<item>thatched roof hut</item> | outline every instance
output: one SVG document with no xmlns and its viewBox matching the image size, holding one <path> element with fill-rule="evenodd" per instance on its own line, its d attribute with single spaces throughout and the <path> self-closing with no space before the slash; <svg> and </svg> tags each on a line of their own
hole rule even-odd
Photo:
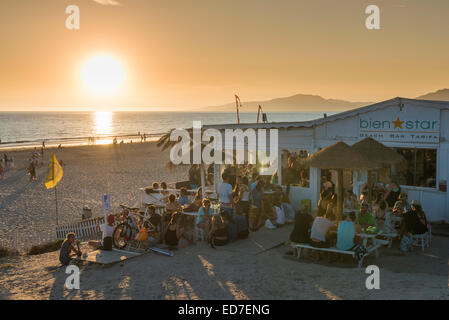
<svg viewBox="0 0 449 320">
<path fill-rule="evenodd" d="M 355 150 L 359 153 L 367 157 L 371 160 L 381 164 L 383 166 L 387 166 L 391 165 L 398 164 L 405 161 L 404 157 L 398 153 L 387 147 L 381 143 L 373 139 L 368 137 L 358 142 L 350 147 Z"/>
<path fill-rule="evenodd" d="M 343 142 L 338 142 L 321 150 L 311 155 L 306 161 L 310 166 L 325 169 L 371 169 L 380 167 L 380 164 L 370 159 Z"/>
<path fill-rule="evenodd" d="M 325 169 L 336 169 L 338 173 L 337 178 L 337 212 L 339 221 L 342 217 L 344 196 L 343 189 L 343 169 L 372 169 L 380 167 L 381 165 L 373 161 L 349 146 L 343 142 L 338 142 L 313 154 L 308 158 L 307 163 L 313 167 Z"/>
</svg>

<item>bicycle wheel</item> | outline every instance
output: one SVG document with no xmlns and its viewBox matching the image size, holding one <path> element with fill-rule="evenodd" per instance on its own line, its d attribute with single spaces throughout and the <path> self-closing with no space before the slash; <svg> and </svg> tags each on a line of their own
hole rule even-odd
<svg viewBox="0 0 449 320">
<path fill-rule="evenodd" d="M 118 248 L 116 249 L 121 249 L 125 248 L 132 236 L 132 229 L 130 225 L 126 223 L 121 223 L 114 228 L 113 235 L 113 241 L 114 247 Z"/>
</svg>

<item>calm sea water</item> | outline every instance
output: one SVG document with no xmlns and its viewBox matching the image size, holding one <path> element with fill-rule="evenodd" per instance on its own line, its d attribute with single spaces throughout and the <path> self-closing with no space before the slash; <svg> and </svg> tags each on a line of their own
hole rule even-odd
<svg viewBox="0 0 449 320">
<path fill-rule="evenodd" d="M 70 143 L 79 144 L 87 143 L 87 137 L 103 137 L 135 135 L 139 132 L 156 137 L 173 128 L 190 128 L 194 120 L 198 120 L 205 124 L 215 124 L 236 123 L 236 113 L 149 112 L 0 112 L 0 133 L 1 147 L 29 146 L 41 144 L 44 138 L 47 145 L 61 143 L 65 144 Z M 269 122 L 296 121 L 306 121 L 322 117 L 324 113 L 304 112 L 295 112 L 291 113 L 267 113 Z M 241 123 L 255 123 L 257 119 L 257 113 L 240 113 Z"/>
</svg>

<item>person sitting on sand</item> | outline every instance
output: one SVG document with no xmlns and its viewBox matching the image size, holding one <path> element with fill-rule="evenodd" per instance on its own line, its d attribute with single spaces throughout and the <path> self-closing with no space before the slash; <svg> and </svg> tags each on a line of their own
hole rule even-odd
<svg viewBox="0 0 449 320">
<path fill-rule="evenodd" d="M 180 196 L 178 198 L 178 202 L 181 206 L 185 206 L 189 204 L 190 204 L 190 202 L 188 196 L 187 188 L 183 187 L 180 190 Z"/>
<path fill-rule="evenodd" d="M 263 198 L 263 220 L 264 224 L 267 229 L 275 229 L 277 226 L 277 212 L 275 207 L 272 202 L 269 198 L 265 198 L 264 200 Z"/>
<path fill-rule="evenodd" d="M 4 170 L 2 165 L 1 164 L 0 162 L 0 179 L 3 179 L 3 172 Z"/>
<path fill-rule="evenodd" d="M 190 241 L 184 231 L 184 219 L 181 213 L 177 212 L 171 213 L 171 218 L 165 229 L 164 236 L 165 243 L 172 249 L 174 249 L 178 246 L 180 238 L 184 238 L 189 244 L 195 244 L 191 240 Z"/>
<path fill-rule="evenodd" d="M 210 245 L 213 249 L 216 246 L 223 246 L 227 244 L 229 242 L 227 226 L 224 219 L 221 214 L 220 215 L 216 215 L 212 216 L 211 222 L 211 226 L 208 238 L 210 239 Z"/>
<path fill-rule="evenodd" d="M 213 214 L 213 210 L 211 207 L 211 203 L 209 199 L 203 199 L 202 204 L 203 205 L 199 208 L 198 213 L 195 224 L 196 224 L 197 228 L 200 228 L 205 230 L 207 235 L 208 234 L 210 227 L 210 219 Z"/>
<path fill-rule="evenodd" d="M 95 249 L 105 250 L 108 251 L 112 250 L 113 240 L 114 223 L 115 219 L 114 220 L 114 215 L 111 214 L 107 216 L 107 223 L 101 225 L 100 228 L 102 232 L 102 241 L 97 241 L 93 240 L 88 242 L 89 246 L 93 247 Z"/>
<path fill-rule="evenodd" d="M 281 202 L 280 198 L 275 198 L 273 202 L 273 206 L 276 214 L 276 225 L 279 226 L 283 226 L 286 222 L 285 215 Z"/>
<path fill-rule="evenodd" d="M 228 236 L 229 242 L 233 242 L 237 240 L 238 238 L 238 231 L 236 222 L 232 216 L 226 211 L 222 211 L 220 214 L 222 217 L 227 227 Z"/>
<path fill-rule="evenodd" d="M 75 234 L 73 233 L 67 233 L 66 238 L 62 244 L 60 251 L 59 258 L 59 260 L 62 266 L 66 266 L 70 264 L 72 258 L 71 254 L 72 252 L 76 254 L 79 258 L 82 254 L 79 247 L 79 241 L 75 239 Z M 77 248 L 74 247 L 74 242 L 77 246 Z"/>
<path fill-rule="evenodd" d="M 181 206 L 178 202 L 175 194 L 170 194 L 168 197 L 168 201 L 165 207 L 165 211 L 168 213 L 172 213 L 176 211 L 182 211 L 182 207 Z"/>
</svg>

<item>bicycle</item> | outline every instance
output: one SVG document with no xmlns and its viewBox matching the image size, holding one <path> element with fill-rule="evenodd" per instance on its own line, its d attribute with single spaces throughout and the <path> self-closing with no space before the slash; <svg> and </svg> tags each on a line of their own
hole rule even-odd
<svg viewBox="0 0 449 320">
<path fill-rule="evenodd" d="M 126 247 L 131 241 L 136 241 L 142 227 L 143 227 L 148 234 L 154 234 L 157 230 L 155 226 L 150 222 L 149 218 L 139 213 L 140 209 L 133 207 L 129 207 L 121 204 L 120 206 L 123 210 L 121 214 L 119 215 L 118 220 L 122 222 L 115 226 L 113 233 L 113 245 L 118 249 L 122 249 Z M 130 214 L 135 216 L 141 218 L 140 224 L 135 222 Z"/>
</svg>

